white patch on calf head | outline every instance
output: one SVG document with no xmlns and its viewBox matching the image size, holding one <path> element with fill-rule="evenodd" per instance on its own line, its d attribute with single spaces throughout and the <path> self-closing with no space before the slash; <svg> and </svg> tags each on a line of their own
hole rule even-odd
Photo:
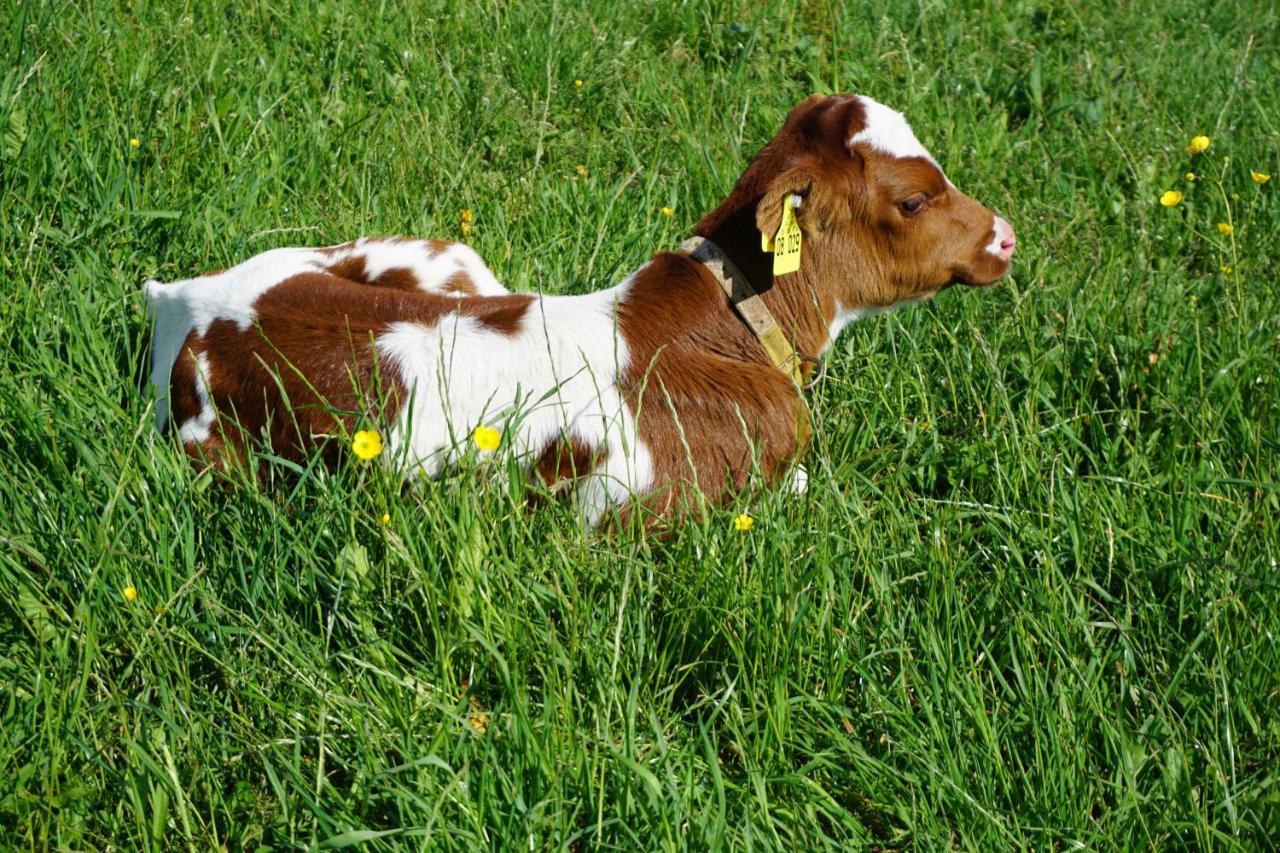
<svg viewBox="0 0 1280 853">
<path fill-rule="evenodd" d="M 1006 249 L 1003 244 L 1006 240 L 1010 240 L 1015 236 L 1011 225 L 1001 217 L 993 216 L 993 229 L 994 235 L 992 241 L 985 247 L 985 251 L 1001 259 L 1007 259 L 1011 253 L 1012 249 Z"/>
<path fill-rule="evenodd" d="M 903 114 L 865 96 L 856 96 L 863 107 L 865 120 L 865 127 L 847 141 L 849 147 L 859 144 L 865 144 L 877 151 L 899 158 L 923 158 L 937 166 L 937 162 L 916 137 Z"/>
</svg>

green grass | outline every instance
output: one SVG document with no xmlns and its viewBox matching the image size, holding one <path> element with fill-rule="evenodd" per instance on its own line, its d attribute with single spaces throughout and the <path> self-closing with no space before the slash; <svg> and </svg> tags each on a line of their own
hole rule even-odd
<svg viewBox="0 0 1280 853">
<path fill-rule="evenodd" d="M 314 846 L 535 847 L 1273 847 L 1280 835 L 1280 292 L 1275 247 L 1280 244 L 1280 28 L 1274 6 L 1259 2 L 992 0 L 986 3 L 794 4 L 435 4 L 10 2 L 0 7 L 0 768 L 0 846 L 45 848 Z M 472 243 L 510 287 L 576 294 L 611 284 L 657 249 L 674 246 L 722 195 L 793 103 L 813 91 L 864 91 L 904 110 L 957 185 L 1014 221 L 1021 239 L 1013 275 L 1000 286 L 857 324 L 834 348 L 815 406 L 808 495 L 754 492 L 665 541 L 581 533 L 564 506 L 525 511 L 521 483 L 468 471 L 406 489 L 364 467 L 231 487 L 191 470 L 175 443 L 155 435 L 142 383 L 149 336 L 139 284 L 226 266 L 268 248 L 391 233 L 458 238 L 460 208 L 476 211 Z M 1205 155 L 1184 152 L 1194 133 L 1213 137 Z M 758 519 L 746 535 L 729 523 L 743 509 Z M 1174 210 L 1155 202 L 1170 187 L 1187 195 Z"/>
</svg>

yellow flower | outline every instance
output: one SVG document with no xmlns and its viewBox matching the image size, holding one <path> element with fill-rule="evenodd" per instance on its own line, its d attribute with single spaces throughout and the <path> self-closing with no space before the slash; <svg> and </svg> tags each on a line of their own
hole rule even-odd
<svg viewBox="0 0 1280 853">
<path fill-rule="evenodd" d="M 584 164 L 579 164 L 576 168 L 576 173 L 580 176 L 586 176 L 588 172 L 587 166 Z"/>
<path fill-rule="evenodd" d="M 484 711 L 474 710 L 468 715 L 468 723 L 474 730 L 480 734 L 486 733 L 489 726 L 489 717 Z"/>
<path fill-rule="evenodd" d="M 391 518 L 389 513 L 385 512 L 379 517 L 379 523 L 384 526 L 389 525 Z"/>
<path fill-rule="evenodd" d="M 1259 184 L 1264 184 L 1269 181 L 1271 176 L 1269 174 L 1252 171 L 1250 173 L 1252 179 Z"/>
<path fill-rule="evenodd" d="M 499 431 L 493 428 L 482 425 L 476 427 L 472 435 L 473 441 L 478 449 L 482 451 L 489 452 L 496 450 L 500 445 L 501 435 Z"/>
<path fill-rule="evenodd" d="M 1217 230 L 1224 235 L 1231 235 L 1234 231 L 1232 224 L 1225 222 L 1221 222 L 1217 224 Z"/>
<path fill-rule="evenodd" d="M 1168 190 L 1161 195 L 1159 201 L 1161 205 L 1171 208 L 1179 204 L 1183 198 L 1183 194 L 1175 190 Z"/>
<path fill-rule="evenodd" d="M 461 230 L 463 237 L 469 237 L 472 230 L 472 224 L 474 220 L 474 215 L 472 210 L 468 208 L 463 208 L 460 212 Z"/>
<path fill-rule="evenodd" d="M 754 523 L 754 518 L 744 512 L 734 517 L 733 522 L 734 529 L 738 531 L 743 532 L 750 530 Z"/>
<path fill-rule="evenodd" d="M 1194 182 L 1196 178 L 1195 172 L 1188 172 L 1184 175 L 1184 179 L 1188 182 Z"/>
<path fill-rule="evenodd" d="M 666 217 L 672 217 L 674 214 L 674 208 L 667 206 L 663 206 L 661 209 L 662 215 Z"/>
<path fill-rule="evenodd" d="M 574 87 L 577 89 L 581 89 L 585 83 L 580 79 L 575 79 L 573 82 Z"/>
<path fill-rule="evenodd" d="M 1191 139 L 1187 147 L 1188 152 L 1194 154 L 1198 154 L 1202 153 L 1210 147 L 1210 137 L 1203 135 L 1197 135 Z"/>
<path fill-rule="evenodd" d="M 136 149 L 140 147 L 140 140 L 137 138 L 130 138 L 128 142 L 129 148 Z"/>
<path fill-rule="evenodd" d="M 1220 267 L 1220 272 L 1223 274 L 1230 274 L 1232 271 L 1232 267 L 1228 265 L 1224 265 Z"/>
<path fill-rule="evenodd" d="M 135 601 L 137 597 L 137 590 L 133 585 L 125 586 L 122 591 L 122 595 L 125 600 L 129 602 Z"/>
<path fill-rule="evenodd" d="M 379 456 L 383 449 L 382 439 L 379 433 L 373 430 L 360 430 L 355 433 L 352 443 L 352 450 L 358 458 L 364 461 L 371 460 Z"/>
</svg>

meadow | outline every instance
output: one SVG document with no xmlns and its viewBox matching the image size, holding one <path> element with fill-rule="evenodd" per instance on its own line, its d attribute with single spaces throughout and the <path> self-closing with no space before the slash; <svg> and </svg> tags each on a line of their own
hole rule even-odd
<svg viewBox="0 0 1280 853">
<path fill-rule="evenodd" d="M 0 847 L 48 849 L 434 848 L 1273 848 L 1280 840 L 1280 267 L 1280 28 L 1275 5 L 1259 2 L 992 0 L 977 2 L 400 3 L 1 0 L 0 22 Z M 584 532 L 563 504 L 529 511 L 522 479 L 501 465 L 408 486 L 353 460 L 331 474 L 277 463 L 263 482 L 230 482 L 190 467 L 175 440 L 157 435 L 143 381 L 150 337 L 140 284 L 225 267 L 270 247 L 331 244 L 369 233 L 464 238 L 512 289 L 577 294 L 613 284 L 657 250 L 678 245 L 800 99 L 813 92 L 865 92 L 904 111 L 957 186 L 1014 222 L 1020 241 L 1011 276 L 999 285 L 856 323 L 833 348 L 813 406 L 808 493 L 754 490 L 665 537 Z"/>
</svg>

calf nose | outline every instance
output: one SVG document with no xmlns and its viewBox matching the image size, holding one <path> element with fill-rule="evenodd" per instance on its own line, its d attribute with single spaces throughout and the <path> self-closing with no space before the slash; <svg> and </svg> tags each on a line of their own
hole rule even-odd
<svg viewBox="0 0 1280 853">
<path fill-rule="evenodd" d="M 994 220 L 994 236 L 989 251 L 1006 261 L 1010 259 L 1016 246 L 1016 235 L 1010 223 L 1002 217 L 996 216 Z"/>
</svg>

